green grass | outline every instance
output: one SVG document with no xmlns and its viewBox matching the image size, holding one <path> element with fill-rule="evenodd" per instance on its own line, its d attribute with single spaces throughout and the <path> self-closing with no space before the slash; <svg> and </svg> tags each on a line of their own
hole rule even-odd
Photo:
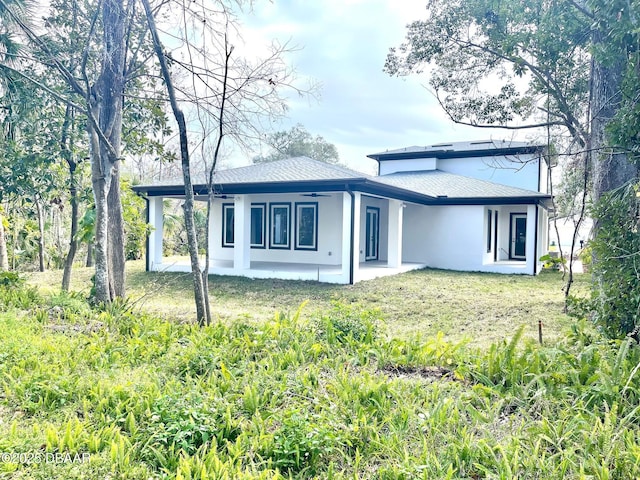
<svg viewBox="0 0 640 480">
<path fill-rule="evenodd" d="M 392 335 L 405 338 L 434 336 L 441 331 L 447 340 L 458 341 L 467 338 L 475 345 L 486 345 L 510 337 L 520 326 L 525 325 L 525 337 L 537 339 L 538 321 L 542 322 L 544 339 L 553 342 L 571 322 L 562 312 L 564 301 L 562 277 L 556 272 L 546 272 L 536 277 L 432 270 L 421 270 L 359 283 L 351 286 L 280 280 L 254 280 L 238 277 L 210 276 L 210 298 L 214 318 L 227 323 L 239 320 L 260 322 L 270 318 L 276 310 L 294 310 L 303 302 L 308 301 L 305 313 L 312 314 L 329 310 L 334 302 L 359 306 L 366 309 L 379 309 Z M 130 296 L 145 310 L 177 321 L 192 321 L 195 316 L 191 279 L 189 274 L 145 272 L 143 262 L 129 262 L 128 267 L 128 289 Z M 58 291 L 60 272 L 32 273 L 29 282 L 50 292 Z M 72 289 L 88 291 L 92 270 L 79 269 L 74 272 Z M 578 275 L 574 290 L 583 293 L 588 287 L 589 275 Z"/>
<path fill-rule="evenodd" d="M 526 326 L 511 329 L 506 340 L 479 349 L 447 340 L 441 335 L 423 339 L 391 337 L 387 330 L 394 325 L 388 318 L 381 332 L 381 311 L 337 303 L 319 313 L 309 313 L 308 307 L 290 314 L 273 314 L 266 320 L 222 322 L 206 327 L 166 320 L 121 303 L 104 310 L 91 309 L 80 295 L 49 295 L 17 286 L 0 289 L 0 453 L 0 478 L 25 479 L 299 479 L 374 480 L 515 478 L 628 479 L 640 477 L 640 427 L 637 420 L 640 401 L 640 348 L 629 341 L 610 343 L 580 324 L 546 348 L 522 338 Z M 443 272 L 421 272 L 429 279 L 459 277 Z M 293 309 L 293 305 L 281 304 L 279 310 Z M 36 464 L 28 459 L 51 460 Z"/>
</svg>

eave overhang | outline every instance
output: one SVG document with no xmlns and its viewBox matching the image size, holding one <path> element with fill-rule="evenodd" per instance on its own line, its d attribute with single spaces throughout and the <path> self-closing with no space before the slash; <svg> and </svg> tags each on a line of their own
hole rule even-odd
<svg viewBox="0 0 640 480">
<path fill-rule="evenodd" d="M 511 156 L 531 154 L 541 154 L 545 148 L 544 146 L 531 145 L 531 146 L 506 147 L 460 151 L 462 150 L 449 149 L 422 151 L 415 151 L 387 152 L 367 155 L 367 157 L 378 161 L 387 161 L 413 159 L 421 159 L 434 158 L 438 159 L 492 157 L 493 156 Z"/>
<path fill-rule="evenodd" d="M 540 205 L 547 209 L 551 208 L 551 195 L 542 195 L 503 197 L 461 197 L 431 196 L 385 184 L 366 178 L 351 178 L 324 180 L 250 183 L 218 184 L 214 185 L 215 196 L 223 196 L 259 194 L 298 193 L 318 193 L 356 191 L 361 193 L 397 199 L 402 201 L 424 205 L 442 206 L 449 205 L 526 205 L 533 204 Z M 184 197 L 184 185 L 154 185 L 150 186 L 132 186 L 134 192 L 151 197 Z M 201 197 L 207 195 L 207 185 L 197 184 L 194 188 L 194 194 Z"/>
</svg>

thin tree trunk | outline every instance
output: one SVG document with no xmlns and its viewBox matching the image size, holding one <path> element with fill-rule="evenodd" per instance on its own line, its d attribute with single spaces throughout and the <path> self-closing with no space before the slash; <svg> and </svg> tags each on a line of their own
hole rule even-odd
<svg viewBox="0 0 640 480">
<path fill-rule="evenodd" d="M 203 287 L 208 294 L 208 275 L 211 259 L 210 261 L 209 237 L 210 233 L 209 229 L 215 195 L 214 188 L 214 176 L 221 147 L 225 132 L 224 129 L 224 115 L 226 107 L 229 69 L 230 59 L 233 51 L 233 47 L 229 45 L 227 36 L 225 33 L 225 54 L 224 73 L 221 96 L 221 101 L 218 119 L 218 136 L 212 162 L 209 171 L 207 186 L 208 193 L 207 198 L 207 205 L 205 247 L 205 268 L 203 272 Z M 208 300 L 206 304 L 208 323 L 211 319 L 210 305 Z"/>
<path fill-rule="evenodd" d="M 73 264 L 78 247 L 78 242 L 77 237 L 79 218 L 79 210 L 77 188 L 77 179 L 75 173 L 76 166 L 75 162 L 69 162 L 70 186 L 71 221 L 69 249 L 65 260 L 62 283 L 62 290 L 69 291 Z"/>
<path fill-rule="evenodd" d="M 193 213 L 194 195 L 190 172 L 190 163 L 187 132 L 184 115 L 178 105 L 172 80 L 158 35 L 152 11 L 148 0 L 142 0 L 156 55 L 160 64 L 162 76 L 165 82 L 171 105 L 179 130 L 181 155 L 185 194 L 185 201 L 183 206 L 188 244 L 190 256 L 196 308 L 197 319 L 200 324 L 207 324 L 211 321 L 207 316 L 208 292 L 204 289 L 202 273 L 199 265 L 197 237 Z"/>
<path fill-rule="evenodd" d="M 9 262 L 7 248 L 6 238 L 4 224 L 4 217 L 0 211 L 0 271 L 9 271 Z"/>
<path fill-rule="evenodd" d="M 77 238 L 79 217 L 78 181 L 76 175 L 77 163 L 74 161 L 72 152 L 74 144 L 73 127 L 75 117 L 73 107 L 67 106 L 65 113 L 65 120 L 63 124 L 60 144 L 67 163 L 69 174 L 69 187 L 71 211 L 71 224 L 69 244 L 69 249 L 65 259 L 63 272 L 62 287 L 62 291 L 69 291 L 73 264 L 78 247 L 78 242 Z"/>
<path fill-rule="evenodd" d="M 87 252 L 85 266 L 88 267 L 93 267 L 94 265 L 94 246 L 93 242 L 89 242 L 88 244 L 87 242 Z"/>
<path fill-rule="evenodd" d="M 39 231 L 38 247 L 39 267 L 40 272 L 45 272 L 45 237 L 44 239 L 45 231 L 45 222 L 43 208 L 41 199 L 37 195 L 34 200 L 35 202 L 37 214 Z"/>
</svg>

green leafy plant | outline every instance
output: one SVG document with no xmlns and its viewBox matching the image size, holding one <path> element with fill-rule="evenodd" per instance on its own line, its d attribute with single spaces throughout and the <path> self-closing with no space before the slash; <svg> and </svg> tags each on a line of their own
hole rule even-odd
<svg viewBox="0 0 640 480">
<path fill-rule="evenodd" d="M 543 262 L 543 268 L 547 269 L 556 270 L 563 270 L 566 266 L 566 262 L 567 264 L 566 258 L 558 256 L 552 256 L 551 254 L 547 254 L 540 257 L 539 261 Z"/>
</svg>

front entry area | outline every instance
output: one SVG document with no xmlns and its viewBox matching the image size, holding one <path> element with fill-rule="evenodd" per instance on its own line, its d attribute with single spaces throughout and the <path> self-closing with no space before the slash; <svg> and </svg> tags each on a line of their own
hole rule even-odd
<svg viewBox="0 0 640 480">
<path fill-rule="evenodd" d="M 376 207 L 366 207 L 366 232 L 365 237 L 366 241 L 365 252 L 365 260 L 370 261 L 379 260 L 379 223 L 380 209 Z"/>
<path fill-rule="evenodd" d="M 527 215 L 523 213 L 511 213 L 510 232 L 510 243 L 509 258 L 516 260 L 526 260 L 526 247 L 527 225 Z"/>
</svg>

